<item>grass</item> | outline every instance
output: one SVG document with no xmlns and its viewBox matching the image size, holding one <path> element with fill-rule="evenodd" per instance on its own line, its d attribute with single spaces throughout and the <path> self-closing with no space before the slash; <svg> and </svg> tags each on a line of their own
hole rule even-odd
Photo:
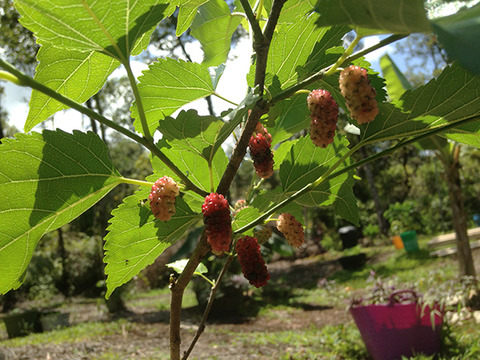
<svg viewBox="0 0 480 360">
<path fill-rule="evenodd" d="M 147 292 L 137 292 L 131 293 L 126 297 L 127 305 L 133 308 L 137 307 L 144 308 L 150 308 L 154 309 L 158 311 L 168 311 L 170 306 L 170 291 L 168 287 L 164 288 L 151 290 Z M 197 299 L 195 294 L 190 283 L 185 290 L 182 307 L 185 308 L 193 307 L 198 305 Z"/>
<path fill-rule="evenodd" d="M 88 322 L 79 324 L 75 326 L 65 328 L 54 331 L 35 334 L 31 334 L 25 337 L 14 338 L 8 340 L 0 341 L 0 347 L 18 347 L 28 345 L 35 345 L 47 343 L 61 344 L 64 343 L 72 343 L 99 337 L 101 335 L 122 334 L 122 327 L 131 328 L 132 324 L 123 320 L 113 322 Z"/>
<path fill-rule="evenodd" d="M 285 296 L 275 296 L 278 300 L 263 306 L 258 315 L 267 321 L 281 318 L 287 322 L 306 306 L 323 306 L 344 309 L 353 292 L 362 291 L 367 285 L 367 279 L 372 271 L 382 278 L 394 276 L 400 281 L 411 282 L 414 278 L 421 287 L 424 278 L 424 284 L 441 283 L 454 278 L 458 270 L 457 260 L 451 257 L 443 258 L 431 258 L 425 249 L 428 238 L 419 238 L 420 251 L 416 253 L 408 253 L 403 250 L 393 250 L 393 246 L 389 247 L 377 247 L 365 249 L 370 259 L 377 257 L 384 260 L 368 264 L 364 269 L 354 272 L 340 270 L 328 279 L 331 287 L 317 286 L 306 288 L 296 287 L 285 289 Z M 355 324 L 351 321 L 344 324 L 319 328 L 313 327 L 291 331 L 282 331 L 280 327 L 271 331 L 237 332 L 228 330 L 224 339 L 216 343 L 210 343 L 209 347 L 237 349 L 246 352 L 245 359 L 261 352 L 267 358 L 283 360 L 340 359 L 364 360 L 368 358 L 367 351 Z M 50 343 L 63 344 L 97 339 L 107 335 L 120 335 L 125 331 L 136 331 L 136 324 L 125 320 L 108 322 L 90 322 L 51 332 L 39 334 L 33 334 L 26 337 L 0 341 L 0 348 L 9 348 Z M 437 360 L 455 359 L 480 359 L 480 335 L 477 324 L 470 320 L 463 324 L 445 328 L 445 347 Z M 170 295 L 168 288 L 129 294 L 126 300 L 129 307 L 165 311 L 169 309 Z M 91 355 L 93 360 L 130 359 L 152 360 L 156 359 L 165 360 L 169 359 L 168 346 L 164 348 L 149 348 L 147 352 L 135 356 L 122 350 L 105 349 L 104 352 Z M 183 307 L 187 308 L 198 305 L 194 293 L 189 287 L 185 293 Z M 425 360 L 433 358 L 419 355 L 411 359 Z M 0 322 L 0 332 L 5 332 L 5 325 Z M 192 360 L 199 356 L 195 352 L 191 356 Z M 161 336 L 168 337 L 168 333 Z"/>
</svg>

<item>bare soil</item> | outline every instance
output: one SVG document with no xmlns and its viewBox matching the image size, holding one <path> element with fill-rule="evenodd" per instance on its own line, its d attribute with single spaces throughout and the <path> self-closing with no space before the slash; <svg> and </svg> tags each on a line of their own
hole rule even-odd
<svg viewBox="0 0 480 360">
<path fill-rule="evenodd" d="M 130 308 L 131 312 L 123 315 L 126 320 L 120 322 L 121 330 L 113 334 L 103 335 L 93 339 L 72 339 L 58 343 L 41 343 L 0 349 L 0 360 L 51 360 L 55 359 L 70 360 L 105 359 L 168 359 L 169 337 L 169 311 L 156 311 L 144 307 Z M 242 334 L 273 332 L 317 328 L 349 322 L 350 318 L 345 309 L 317 306 L 300 303 L 298 308 L 274 309 L 264 314 L 253 317 L 241 318 L 232 317 L 218 321 L 210 321 L 192 353 L 190 359 L 226 359 L 230 360 L 259 359 L 275 359 L 289 351 L 287 345 L 267 344 L 253 347 L 243 338 Z M 280 284 L 284 283 L 287 288 L 293 285 L 302 286 L 315 283 L 319 280 L 339 270 L 341 266 L 335 261 L 321 262 L 309 259 L 301 259 L 294 261 L 281 260 L 268 265 L 273 282 Z M 72 324 L 76 324 L 89 321 L 111 321 L 103 306 L 90 302 L 73 301 L 67 306 Z M 200 313 L 195 307 L 182 311 L 182 350 L 186 349 L 197 330 L 197 326 Z M 7 339 L 6 333 L 0 332 L 0 341 Z"/>
<path fill-rule="evenodd" d="M 32 340 L 28 345 L 9 347 L 6 332 L 0 331 L 0 360 L 51 360 L 55 359 L 70 360 L 105 359 L 126 360 L 169 359 L 169 315 L 168 311 L 156 311 L 152 308 L 129 306 L 130 313 L 124 315 L 125 320 L 118 322 L 119 329 L 112 334 L 106 334 L 95 337 L 72 338 L 58 343 L 41 341 L 36 344 Z M 236 360 L 255 359 L 266 360 L 283 358 L 290 350 L 286 344 L 271 343 L 250 344 L 246 335 L 283 331 L 296 331 L 342 324 L 354 326 L 349 314 L 342 308 L 316 306 L 299 301 L 297 307 L 276 307 L 257 316 L 238 318 L 232 317 L 209 321 L 205 330 L 189 358 L 198 360 L 217 359 Z M 327 277 L 341 269 L 338 261 L 320 261 L 316 259 L 300 259 L 293 261 L 281 260 L 268 265 L 271 276 L 272 290 L 285 286 L 286 293 L 272 292 L 271 299 L 275 303 L 275 296 L 288 296 L 288 289 L 295 287 L 312 287 L 321 279 Z M 111 321 L 104 306 L 93 302 L 72 301 L 68 307 L 72 323 Z M 197 308 L 184 309 L 182 316 L 182 350 L 186 349 L 195 334 L 201 313 Z M 369 259 L 369 263 L 386 260 L 384 255 Z M 480 250 L 475 253 L 477 270 L 480 266 Z"/>
</svg>

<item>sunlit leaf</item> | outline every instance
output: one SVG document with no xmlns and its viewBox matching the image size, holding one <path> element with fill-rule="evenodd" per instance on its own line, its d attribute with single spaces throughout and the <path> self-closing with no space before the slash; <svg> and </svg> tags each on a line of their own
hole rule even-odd
<svg viewBox="0 0 480 360">
<path fill-rule="evenodd" d="M 427 18 L 423 0 L 367 0 L 363 1 L 353 0 L 316 0 L 315 10 L 320 16 L 316 24 L 321 27 L 333 25 L 347 25 L 376 31 L 363 31 L 366 33 L 398 33 L 407 34 L 415 32 L 429 32 L 432 30 L 429 22 Z"/>
<path fill-rule="evenodd" d="M 439 77 L 416 89 L 405 92 L 395 105 L 384 103 L 379 105 L 380 112 L 376 119 L 367 125 L 361 126 L 362 132 L 362 140 L 370 142 L 405 137 L 417 136 L 427 131 L 440 128 L 446 125 L 454 125 L 460 121 L 477 119 L 480 115 L 480 76 L 474 75 L 455 64 L 446 68 Z M 472 123 L 453 128 L 444 135 L 473 146 L 480 146 L 480 141 L 477 124 Z"/>
<path fill-rule="evenodd" d="M 243 227 L 256 220 L 261 214 L 257 208 L 253 207 L 245 207 L 237 212 L 232 223 L 232 227 L 233 231 L 235 231 Z M 253 228 L 241 233 L 244 235 L 253 236 Z"/>
<path fill-rule="evenodd" d="M 147 266 L 153 263 L 158 256 L 168 247 L 184 235 L 187 230 L 202 218 L 191 210 L 181 197 L 176 197 L 176 213 L 170 220 L 166 222 L 155 219 L 148 205 L 143 203 L 144 199 L 148 198 L 149 189 L 138 190 L 134 195 L 125 198 L 122 204 L 112 212 L 113 217 L 110 221 L 109 232 L 105 238 L 105 257 L 103 261 L 107 264 L 104 271 L 107 275 L 107 290 L 106 297 L 108 298 L 115 289 L 131 279 Z"/>
<path fill-rule="evenodd" d="M 222 0 L 210 0 L 199 8 L 198 13 L 193 22 L 191 28 L 191 34 L 201 43 L 204 53 L 204 59 L 203 63 L 207 66 L 215 66 L 225 62 L 230 48 L 231 38 L 241 21 L 242 17 L 231 14 L 228 4 Z"/>
<path fill-rule="evenodd" d="M 142 99 L 149 129 L 152 134 L 159 125 L 159 120 L 164 118 L 172 114 L 184 105 L 198 99 L 206 97 L 214 93 L 214 89 L 211 77 L 207 67 L 203 64 L 200 64 L 167 58 L 168 59 L 160 59 L 156 62 L 150 65 L 148 70 L 143 72 L 143 75 L 139 79 L 139 89 Z M 132 106 L 132 116 L 136 119 L 134 123 L 135 127 L 139 132 L 143 133 L 136 105 Z"/>
<path fill-rule="evenodd" d="M 83 103 L 100 90 L 106 81 L 108 77 L 119 65 L 118 61 L 100 53 L 92 51 L 82 51 L 63 49 L 48 45 L 42 45 L 37 56 L 40 63 L 36 69 L 35 80 L 45 85 L 59 93 L 79 103 Z M 25 125 L 25 131 L 29 131 L 36 125 L 44 121 L 57 112 L 68 108 L 69 107 L 36 90 L 33 90 L 29 105 L 29 113 Z"/>
<path fill-rule="evenodd" d="M 133 2 L 125 0 L 105 0 L 101 1 L 91 0 L 66 0 L 53 2 L 49 0 L 15 0 L 15 6 L 22 16 L 20 22 L 33 32 L 41 44 L 51 44 L 55 46 L 71 50 L 92 51 L 98 51 L 126 63 L 130 55 L 137 54 L 140 49 L 136 46 L 137 41 L 146 46 L 144 34 L 151 34 L 159 22 L 164 18 L 171 15 L 175 8 L 175 4 L 169 4 L 169 0 L 146 0 Z"/>
<path fill-rule="evenodd" d="M 197 12 L 198 7 L 207 2 L 209 0 L 181 0 L 178 16 L 176 32 L 176 35 L 179 36 L 189 29 L 194 19 Z"/>
<path fill-rule="evenodd" d="M 390 99 L 399 99 L 406 90 L 413 89 L 413 87 L 402 72 L 401 72 L 388 54 L 386 54 L 380 58 L 380 64 L 383 76 L 385 78 L 386 82 L 387 91 Z"/>
<path fill-rule="evenodd" d="M 108 158 L 108 148 L 93 132 L 85 133 L 76 131 L 73 135 L 58 130 L 28 135 L 17 133 L 17 139 L 3 139 L 0 148 L 0 274 L 0 295 L 20 285 L 20 280 L 26 269 L 35 248 L 42 235 L 59 227 L 73 220 L 97 202 L 111 190 L 120 183 L 120 176 Z"/>
<path fill-rule="evenodd" d="M 181 274 L 185 268 L 188 262 L 188 259 L 182 259 L 171 263 L 166 264 L 166 266 L 171 268 L 179 274 Z M 203 263 L 199 263 L 194 273 L 195 274 L 203 274 L 208 272 L 207 268 Z"/>
</svg>

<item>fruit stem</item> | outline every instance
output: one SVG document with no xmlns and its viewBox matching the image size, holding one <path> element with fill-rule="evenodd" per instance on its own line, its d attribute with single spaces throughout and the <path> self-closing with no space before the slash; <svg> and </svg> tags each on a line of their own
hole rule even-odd
<svg viewBox="0 0 480 360">
<path fill-rule="evenodd" d="M 354 49 L 359 42 L 363 37 L 363 36 L 356 35 L 355 39 L 353 40 L 345 51 L 340 57 L 335 64 L 334 64 L 328 69 L 324 75 L 324 76 L 328 76 L 331 75 L 337 71 L 339 67 L 343 64 L 347 57 L 351 55 L 352 54 Z"/>
<path fill-rule="evenodd" d="M 294 92 L 293 96 L 301 94 L 309 94 L 311 91 L 312 90 L 302 89 L 300 90 L 299 90 L 295 92 Z"/>
<path fill-rule="evenodd" d="M 23 84 L 19 78 L 8 72 L 4 71 L 0 71 L 0 80 L 5 80 L 13 83 L 17 85 L 22 86 Z"/>
<path fill-rule="evenodd" d="M 135 185 L 150 187 L 151 187 L 155 184 L 153 182 L 149 182 L 135 179 L 128 178 L 122 177 L 121 176 L 120 181 L 123 183 Z"/>
<path fill-rule="evenodd" d="M 214 95 L 219 98 L 237 107 L 240 105 L 226 98 L 215 92 L 211 95 Z"/>
<path fill-rule="evenodd" d="M 208 165 L 209 169 L 210 185 L 211 194 L 212 193 L 216 192 L 215 191 L 213 176 L 213 170 L 212 165 L 210 162 Z"/>
</svg>

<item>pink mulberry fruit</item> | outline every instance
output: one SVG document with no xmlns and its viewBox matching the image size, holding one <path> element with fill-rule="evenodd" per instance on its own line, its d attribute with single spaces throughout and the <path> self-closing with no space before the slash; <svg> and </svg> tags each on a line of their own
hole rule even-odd
<svg viewBox="0 0 480 360">
<path fill-rule="evenodd" d="M 350 65 L 352 66 L 348 67 L 341 71 L 339 78 L 339 86 L 342 94 L 346 101 L 346 105 L 350 112 L 351 117 L 361 124 L 367 123 L 373 121 L 379 111 L 375 97 L 376 93 L 375 89 L 371 85 L 366 70 L 358 66 Z"/>
<path fill-rule="evenodd" d="M 214 254 L 219 255 L 225 251 L 229 251 L 231 240 L 232 230 L 230 212 L 228 202 L 221 194 L 212 193 L 205 197 L 205 201 L 202 207 L 202 212 L 204 216 L 204 221 L 207 238 L 207 241 L 210 245 Z"/>
<path fill-rule="evenodd" d="M 278 218 L 276 225 L 278 230 L 283 233 L 285 237 L 289 244 L 293 247 L 297 247 L 301 246 L 304 242 L 304 233 L 303 228 L 301 223 L 296 220 L 294 216 L 288 213 L 282 213 Z"/>
<path fill-rule="evenodd" d="M 320 89 L 311 91 L 307 98 L 307 102 L 310 113 L 311 120 L 310 129 L 310 137 L 312 141 L 316 146 L 325 148 L 326 146 L 334 141 L 335 132 L 337 128 L 337 121 L 339 112 L 337 104 L 330 93 L 326 90 Z"/>
<path fill-rule="evenodd" d="M 166 221 L 170 220 L 175 213 L 175 198 L 179 195 L 180 191 L 178 186 L 174 180 L 168 176 L 164 176 L 156 181 L 152 187 L 149 197 L 151 209 L 155 217 L 162 221 Z"/>
<path fill-rule="evenodd" d="M 255 237 L 246 236 L 237 240 L 236 248 L 240 265 L 242 269 L 243 274 L 250 284 L 258 288 L 266 285 L 270 277 L 265 262 L 260 253 L 260 246 Z"/>
<path fill-rule="evenodd" d="M 271 177 L 273 174 L 273 164 L 274 166 L 273 154 L 271 150 L 271 136 L 265 128 L 261 124 L 257 124 L 257 129 L 261 131 L 256 133 L 251 136 L 249 143 L 250 154 L 254 162 L 254 167 L 256 172 L 258 176 L 265 179 Z"/>
</svg>

